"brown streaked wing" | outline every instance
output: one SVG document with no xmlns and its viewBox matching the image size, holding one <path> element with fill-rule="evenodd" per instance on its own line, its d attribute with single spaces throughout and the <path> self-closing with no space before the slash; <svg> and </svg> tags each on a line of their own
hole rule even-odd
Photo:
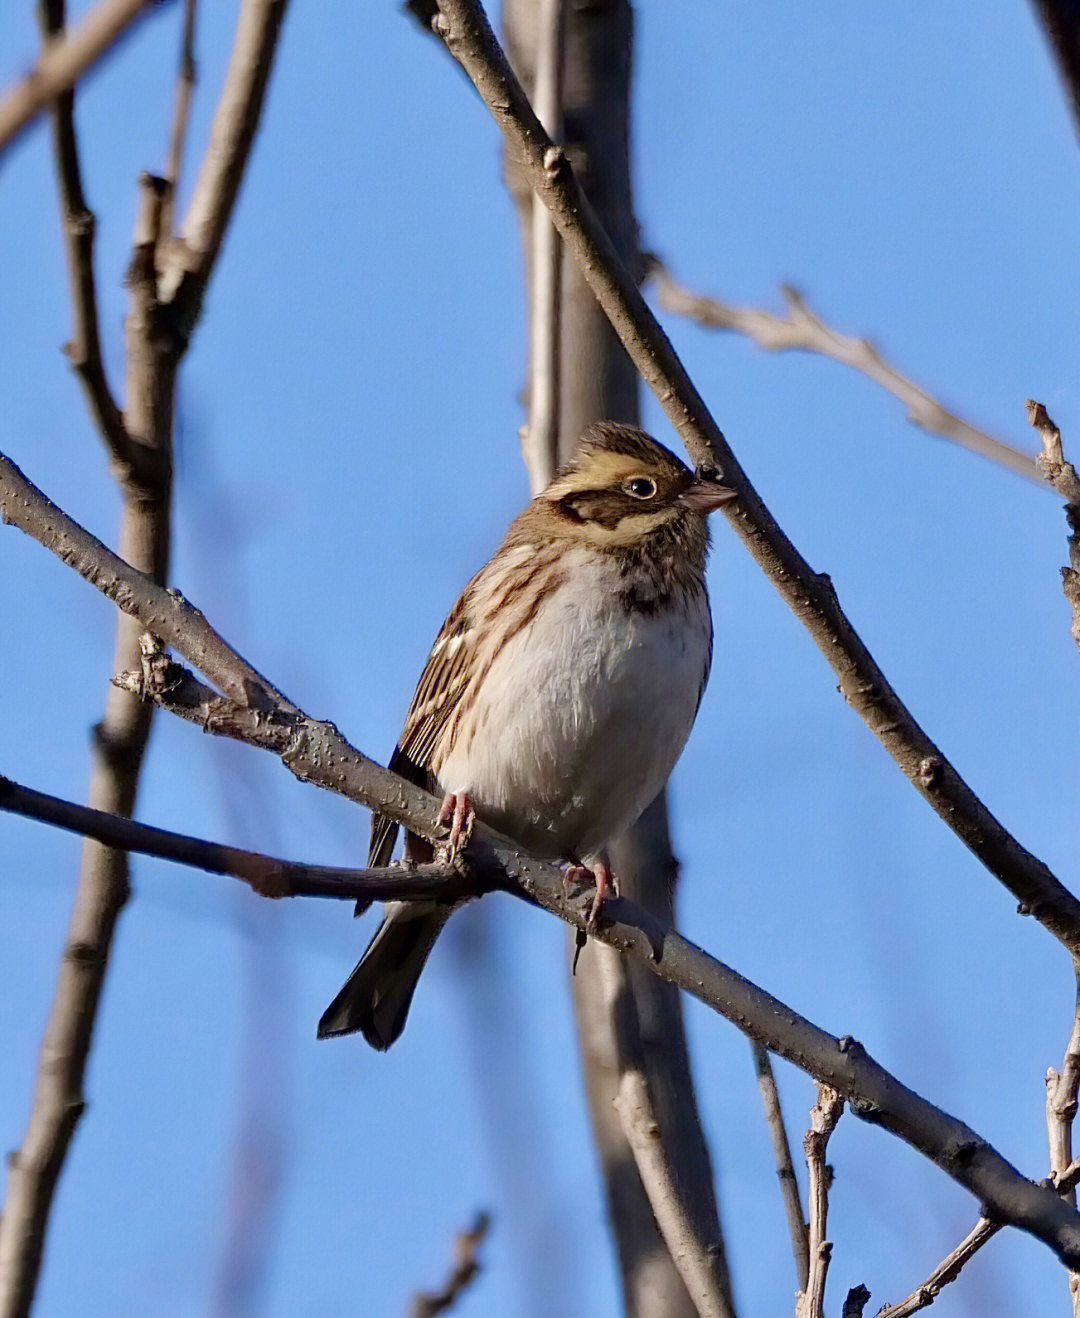
<svg viewBox="0 0 1080 1318">
<path fill-rule="evenodd" d="M 430 766 L 439 738 L 468 683 L 472 645 L 468 638 L 471 627 L 467 604 L 471 591 L 471 583 L 441 628 L 426 663 L 407 713 L 402 734 L 391 758 L 388 768 L 426 790 L 434 790 L 435 782 Z M 373 814 L 368 864 L 379 867 L 389 863 L 398 829 L 397 825 L 385 815 Z"/>
</svg>

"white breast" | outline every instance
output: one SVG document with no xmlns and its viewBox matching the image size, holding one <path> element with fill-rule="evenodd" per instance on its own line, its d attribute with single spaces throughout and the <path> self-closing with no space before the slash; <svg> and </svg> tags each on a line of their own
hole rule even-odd
<svg viewBox="0 0 1080 1318">
<path fill-rule="evenodd" d="M 516 634 L 497 655 L 438 775 L 442 790 L 468 793 L 481 817 L 540 854 L 590 856 L 626 829 L 663 787 L 689 735 L 709 662 L 711 623 L 704 589 L 655 612 L 629 611 L 617 593 L 627 585 L 607 556 L 581 549 L 564 583 L 542 606 L 531 623 Z"/>
</svg>

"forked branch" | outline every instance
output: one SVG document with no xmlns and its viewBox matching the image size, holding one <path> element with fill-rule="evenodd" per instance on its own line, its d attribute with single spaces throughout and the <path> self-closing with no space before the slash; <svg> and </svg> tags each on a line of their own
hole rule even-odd
<svg viewBox="0 0 1080 1318">
<path fill-rule="evenodd" d="M 1013 1223 L 1047 1243 L 1068 1266 L 1080 1267 L 1080 1215 L 1051 1188 L 1028 1180 L 970 1128 L 920 1097 L 871 1059 L 856 1040 L 832 1036 L 623 898 L 612 898 L 597 937 L 714 1009 L 752 1038 L 839 1093 L 857 1115 L 908 1142 L 979 1199 L 999 1219 Z M 296 776 L 366 805 L 434 841 L 440 836 L 439 801 L 376 764 L 350 745 L 332 724 L 310 719 L 285 700 L 267 699 L 273 690 L 178 593 L 162 591 L 148 577 L 131 569 L 45 498 L 9 460 L 0 456 L 0 517 L 36 537 L 144 627 L 152 630 L 250 710 L 250 725 L 243 741 L 275 751 Z M 515 891 L 579 929 L 587 929 L 592 893 L 567 894 L 560 867 L 533 859 L 510 840 L 478 826 L 469 863 L 481 867 L 486 884 Z"/>
<path fill-rule="evenodd" d="M 840 690 L 942 819 L 1019 902 L 1024 913 L 1032 914 L 1074 954 L 1080 955 L 1080 901 L 992 815 L 905 707 L 843 612 L 828 576 L 814 572 L 772 517 L 742 469 L 706 405 L 585 198 L 564 154 L 545 134 L 476 0 L 439 0 L 433 26 L 474 83 L 517 157 L 532 189 L 547 203 L 567 250 L 574 256 L 632 360 L 654 392 L 695 462 L 712 464 L 739 495 L 723 509 L 740 538 L 806 627 L 839 678 Z"/>
</svg>

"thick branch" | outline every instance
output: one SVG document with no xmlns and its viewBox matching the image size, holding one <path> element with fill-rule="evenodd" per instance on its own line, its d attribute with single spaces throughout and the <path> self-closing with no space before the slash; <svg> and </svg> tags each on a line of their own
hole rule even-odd
<svg viewBox="0 0 1080 1318">
<path fill-rule="evenodd" d="M 994 1219 L 1013 1223 L 1047 1243 L 1068 1266 L 1080 1266 L 1080 1216 L 1054 1189 L 1028 1180 L 964 1123 L 934 1107 L 873 1061 L 855 1039 L 833 1037 L 624 898 L 612 898 L 605 907 L 606 918 L 595 936 L 657 975 L 703 1001 L 759 1043 L 838 1092 L 857 1115 L 911 1144 L 985 1204 Z M 428 838 L 438 838 L 440 802 L 368 759 L 346 742 L 332 724 L 309 719 L 287 703 L 276 717 L 253 717 L 248 742 L 275 750 L 296 776 L 361 802 Z M 516 890 L 573 926 L 587 930 L 592 891 L 567 894 L 561 867 L 531 858 L 513 842 L 478 825 L 469 862 L 479 867 L 485 884 Z M 208 652 L 231 689 L 243 689 L 250 667 L 209 628 L 203 616 L 179 597 L 171 597 L 172 645 L 191 662 Z M 58 511 L 5 460 L 0 458 L 0 514 L 48 543 Z M 124 569 L 124 608 L 145 627 L 153 627 L 162 616 L 159 594 L 152 581 L 121 564 Z M 119 593 L 113 569 L 117 559 L 80 528 L 84 552 L 81 573 L 110 598 Z M 281 725 L 289 726 L 286 749 L 280 747 Z"/>
<path fill-rule="evenodd" d="M 137 19 L 157 4 L 160 0 L 101 0 L 80 22 L 59 40 L 46 42 L 35 67 L 0 97 L 0 158 L 15 139 L 47 106 L 51 100 L 74 85 L 127 31 Z"/>
<path fill-rule="evenodd" d="M 800 291 L 787 284 L 781 289 L 789 314 L 785 317 L 758 308 L 734 306 L 714 298 L 696 294 L 678 283 L 660 259 L 651 257 L 649 270 L 660 304 L 668 310 L 696 321 L 704 327 L 735 331 L 750 338 L 765 351 L 803 350 L 827 356 L 865 375 L 897 398 L 907 409 L 908 420 L 926 432 L 948 439 L 1033 481 L 1039 480 L 1034 458 L 965 421 L 889 364 L 870 340 L 843 335 L 824 323 L 809 307 Z"/>
<path fill-rule="evenodd" d="M 1076 127 L 1080 130 L 1080 4 L 1075 0 L 1033 0 L 1033 4 L 1043 24 L 1057 60 L 1063 84 L 1069 99 Z"/>
<path fill-rule="evenodd" d="M 814 572 L 781 530 L 743 472 L 716 423 L 580 190 L 566 159 L 544 134 L 476 0 L 440 0 L 434 25 L 478 89 L 513 149 L 531 186 L 550 208 L 554 221 L 632 359 L 654 392 L 694 460 L 718 466 L 739 497 L 724 507 L 735 530 L 805 626 L 840 679 L 840 689 L 931 806 L 1020 903 L 1075 954 L 1080 954 L 1080 902 L 987 809 L 908 711 L 843 613 L 829 577 Z"/>
</svg>

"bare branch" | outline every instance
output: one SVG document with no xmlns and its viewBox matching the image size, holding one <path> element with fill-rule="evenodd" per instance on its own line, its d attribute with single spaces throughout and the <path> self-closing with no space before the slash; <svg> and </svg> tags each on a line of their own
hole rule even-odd
<svg viewBox="0 0 1080 1318">
<path fill-rule="evenodd" d="M 906 405 L 908 420 L 924 431 L 952 441 L 1031 480 L 1039 480 L 1033 457 L 966 422 L 889 364 L 870 340 L 843 335 L 824 323 L 807 304 L 801 292 L 788 284 L 780 288 L 789 312 L 786 318 L 758 308 L 734 306 L 717 299 L 696 294 L 678 283 L 662 261 L 653 255 L 649 260 L 649 272 L 661 305 L 673 313 L 688 317 L 704 327 L 735 331 L 749 337 L 765 351 L 803 350 L 827 356 L 867 376 Z"/>
<path fill-rule="evenodd" d="M 810 1217 L 809 1222 L 809 1273 L 807 1285 L 799 1295 L 796 1308 L 796 1318 L 823 1318 L 825 1288 L 833 1244 L 827 1240 L 828 1197 L 832 1179 L 832 1168 L 825 1162 L 828 1142 L 843 1112 L 844 1097 L 828 1085 L 819 1083 L 817 1100 L 811 1111 L 811 1125 L 804 1139 L 809 1178 Z"/>
<path fill-rule="evenodd" d="M 559 466 L 560 440 L 559 430 L 561 374 L 560 367 L 562 242 L 543 201 L 533 193 L 531 210 L 530 359 L 529 415 L 524 447 L 532 492 L 537 493 L 549 483 Z M 537 112 L 552 140 L 559 141 L 562 135 L 563 0 L 541 0 L 538 13 L 535 94 Z"/>
<path fill-rule="evenodd" d="M 229 66 L 211 129 L 210 138 L 179 239 L 171 245 L 161 267 L 162 296 L 175 305 L 177 333 L 185 340 L 195 325 L 216 259 L 232 214 L 260 118 L 278 40 L 288 0 L 243 0 Z"/>
<path fill-rule="evenodd" d="M 94 266 L 96 218 L 88 206 L 83 189 L 74 119 L 74 87 L 60 93 L 52 104 L 53 141 L 62 206 L 67 259 L 74 316 L 74 331 L 65 351 L 84 388 L 93 417 L 113 458 L 125 467 L 134 462 L 134 449 L 107 379 L 101 349 Z M 65 0 L 45 0 L 40 11 L 47 47 L 62 38 L 65 22 Z"/>
<path fill-rule="evenodd" d="M 995 1218 L 1017 1225 L 1047 1243 L 1068 1266 L 1080 1267 L 1080 1215 L 1049 1186 L 1030 1182 L 967 1125 L 930 1104 L 873 1061 L 855 1039 L 830 1035 L 624 898 L 615 897 L 605 905 L 605 919 L 594 936 L 716 1010 L 748 1036 L 841 1094 L 856 1115 L 904 1139 L 985 1204 Z M 128 567 L 46 500 L 6 458 L 0 457 L 0 518 L 27 530 L 146 627 L 164 635 L 190 663 L 205 656 L 221 676 L 213 679 L 223 688 L 243 692 L 253 671 L 208 625 L 204 617 L 178 595 L 160 591 L 150 579 Z M 424 837 L 438 839 L 440 802 L 362 755 L 330 723 L 309 719 L 284 700 L 280 711 L 253 713 L 250 743 L 274 750 L 295 775 L 380 811 Z M 588 930 L 592 890 L 567 894 L 561 867 L 534 859 L 510 840 L 478 825 L 468 858 L 485 883 L 517 892 L 580 930 Z"/>
<path fill-rule="evenodd" d="M 131 27 L 137 20 L 157 4 L 160 0 L 101 0 L 79 24 L 59 39 L 47 41 L 34 68 L 0 97 L 0 158 L 19 135 L 47 106 L 51 100 L 74 85 Z"/>
<path fill-rule="evenodd" d="M 456 1236 L 453 1267 L 446 1282 L 439 1292 L 420 1292 L 414 1297 L 410 1312 L 410 1318 L 432 1318 L 449 1310 L 466 1289 L 472 1284 L 482 1267 L 478 1257 L 479 1250 L 490 1230 L 491 1220 L 487 1212 L 479 1212 L 472 1227 Z"/>
<path fill-rule="evenodd" d="M 875 1318 L 904 1318 L 932 1304 L 942 1289 L 956 1279 L 967 1262 L 991 1239 L 1001 1230 L 1003 1224 L 981 1216 L 974 1228 L 960 1243 L 934 1270 L 923 1283 L 897 1304 L 884 1306 Z"/>
<path fill-rule="evenodd" d="M 197 70 L 195 58 L 195 25 L 197 0 L 184 0 L 184 14 L 180 60 L 174 97 L 173 117 L 168 150 L 168 160 L 165 176 L 169 186 L 163 218 L 163 233 L 170 238 L 175 237 L 175 217 L 191 103 L 197 79 Z"/>
<path fill-rule="evenodd" d="M 799 1291 L 806 1291 L 809 1275 L 809 1247 L 808 1226 L 804 1213 L 777 1086 L 768 1051 L 755 1042 L 752 1047 L 755 1068 L 768 1126 L 785 1209 L 794 1258 Z"/>
<path fill-rule="evenodd" d="M 1069 1204 L 1076 1205 L 1075 1189 L 1068 1179 L 1073 1166 L 1073 1127 L 1077 1113 L 1080 1088 L 1080 962 L 1074 965 L 1077 983 L 1072 1026 L 1061 1069 L 1049 1068 L 1046 1077 L 1046 1110 L 1051 1180 Z M 1068 1281 L 1073 1318 L 1080 1318 L 1080 1272 L 1069 1270 Z"/>
<path fill-rule="evenodd" d="M 685 1188 L 679 1184 L 664 1146 L 664 1133 L 652 1100 L 636 1005 L 621 956 L 611 948 L 598 948 L 598 962 L 613 1025 L 619 1078 L 614 1104 L 666 1247 L 700 1318 L 730 1318 L 733 1312 L 726 1293 L 726 1267 L 716 1241 L 703 1240 L 697 1232 Z"/>
<path fill-rule="evenodd" d="M 164 830 L 37 792 L 0 775 L 0 809 L 94 839 L 103 845 L 133 854 L 152 856 L 244 881 L 259 895 L 268 898 L 310 897 L 371 901 L 430 899 L 452 902 L 478 894 L 476 883 L 453 865 L 431 864 L 405 867 L 395 866 L 356 869 L 292 862 Z"/>
<path fill-rule="evenodd" d="M 1034 427 L 1039 430 L 1044 448 L 1038 459 L 1039 473 L 1065 501 L 1066 518 L 1069 528 L 1069 565 L 1061 569 L 1064 594 L 1072 610 L 1073 617 L 1071 632 L 1076 643 L 1080 647 L 1080 479 L 1073 465 L 1065 460 L 1060 432 L 1048 415 L 1044 405 L 1029 399 L 1027 404 L 1029 419 Z"/>
<path fill-rule="evenodd" d="M 1063 84 L 1071 105 L 1075 126 L 1080 129 L 1080 8 L 1074 0 L 1033 0 L 1033 5 L 1042 21 L 1058 63 Z"/>
<path fill-rule="evenodd" d="M 933 809 L 1019 902 L 1074 954 L 1080 955 L 1080 902 L 987 809 L 905 707 L 843 612 L 828 576 L 814 572 L 776 523 L 747 478 L 705 404 L 585 198 L 563 153 L 550 142 L 535 116 L 476 0 L 440 0 L 433 25 L 474 83 L 520 161 L 525 177 L 549 207 L 558 229 L 635 364 L 654 392 L 696 462 L 715 465 L 738 494 L 723 510 L 753 556 L 801 620 L 840 679 L 839 688 Z"/>
</svg>

